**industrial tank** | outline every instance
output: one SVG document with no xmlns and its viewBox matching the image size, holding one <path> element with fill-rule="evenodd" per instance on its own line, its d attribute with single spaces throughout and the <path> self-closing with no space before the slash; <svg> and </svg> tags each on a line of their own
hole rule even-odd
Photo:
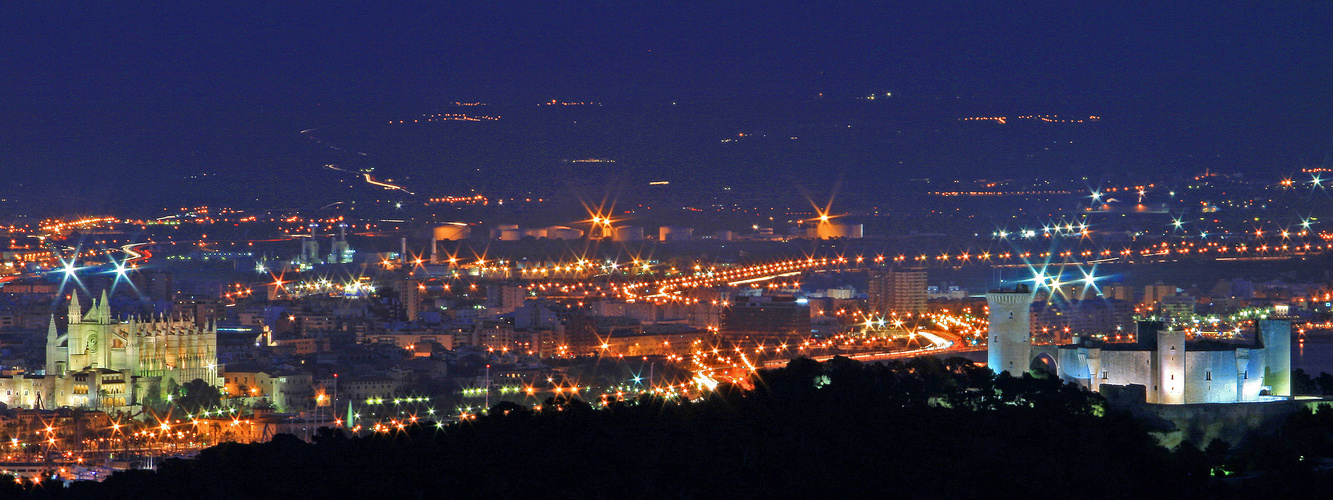
<svg viewBox="0 0 1333 500">
<path fill-rule="evenodd" d="M 464 223 L 454 222 L 436 226 L 432 229 L 433 237 L 436 241 L 454 240 L 462 240 L 470 237 L 470 227 Z"/>
<path fill-rule="evenodd" d="M 693 237 L 693 228 L 677 226 L 663 226 L 659 228 L 659 240 L 664 242 L 671 241 L 690 241 Z"/>
<path fill-rule="evenodd" d="M 614 228 L 614 242 L 642 241 L 644 238 L 644 230 L 642 227 L 634 226 L 618 226 Z"/>
</svg>

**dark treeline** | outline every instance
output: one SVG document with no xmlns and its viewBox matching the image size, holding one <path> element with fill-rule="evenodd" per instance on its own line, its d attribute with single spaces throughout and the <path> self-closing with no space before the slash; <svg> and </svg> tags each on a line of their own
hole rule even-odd
<svg viewBox="0 0 1333 500">
<path fill-rule="evenodd" d="M 869 366 L 838 357 L 822 364 L 806 359 L 793 361 L 784 369 L 763 372 L 754 391 L 726 385 L 700 402 L 678 403 L 652 399 L 622 402 L 600 411 L 579 400 L 549 400 L 537 411 L 507 402 L 494 406 L 488 416 L 440 427 L 427 423 L 394 433 L 354 438 L 323 428 L 312 444 L 284 434 L 264 444 L 225 444 L 205 450 L 194 460 L 168 460 L 155 471 L 121 472 L 101 483 L 21 485 L 4 481 L 0 494 L 46 498 L 439 498 L 462 497 L 507 498 L 811 498 L 908 496 L 980 498 L 1156 497 L 1197 492 L 1212 496 L 1292 495 L 1327 483 L 1312 457 L 1333 455 L 1333 410 L 1298 414 L 1277 436 L 1240 451 L 1217 442 L 1202 449 L 1188 443 L 1173 451 L 1159 447 L 1147 428 L 1123 413 L 1108 411 L 1101 397 L 1046 376 L 998 377 L 962 358 L 927 358 Z"/>
</svg>

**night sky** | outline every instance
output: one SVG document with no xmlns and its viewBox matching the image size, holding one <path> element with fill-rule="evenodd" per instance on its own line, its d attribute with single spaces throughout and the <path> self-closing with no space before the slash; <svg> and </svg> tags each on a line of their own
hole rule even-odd
<svg viewBox="0 0 1333 500">
<path fill-rule="evenodd" d="M 593 2 L 462 6 L 440 1 L 345 8 L 321 3 L 233 6 L 225 2 L 120 6 L 104 2 L 42 2 L 0 7 L 0 172 L 13 181 L 4 193 L 54 186 L 83 191 L 109 177 L 171 189 L 169 176 L 216 169 L 262 176 L 277 160 L 263 158 L 267 148 L 293 140 L 297 131 L 339 119 L 417 113 L 454 100 L 520 105 L 555 99 L 637 105 L 682 101 L 726 106 L 892 93 L 897 100 L 964 102 L 980 112 L 1101 114 L 1124 128 L 1124 137 L 1155 137 L 1200 149 L 1216 145 L 1247 150 L 1228 169 L 1281 168 L 1321 162 L 1333 151 L 1333 4 L 1322 2 L 1245 3 L 1195 7 L 1094 2 L 1058 3 L 909 2 L 848 6 L 751 2 Z M 1135 139 L 1125 139 L 1115 147 L 1133 150 Z"/>
</svg>

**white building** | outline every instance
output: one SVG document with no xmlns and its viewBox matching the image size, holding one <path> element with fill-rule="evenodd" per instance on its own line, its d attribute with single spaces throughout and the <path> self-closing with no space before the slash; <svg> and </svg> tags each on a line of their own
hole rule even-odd
<svg viewBox="0 0 1333 500">
<path fill-rule="evenodd" d="M 1099 343 L 1077 338 L 1072 345 L 1059 346 L 1057 368 L 1061 378 L 1095 391 L 1111 386 L 1129 387 L 1141 386 L 1145 402 L 1162 404 L 1223 403 L 1258 401 L 1264 396 L 1291 396 L 1290 334 L 1292 325 L 1288 319 L 1259 319 L 1253 340 L 1231 341 L 1192 337 L 1184 331 L 1159 327 L 1157 323 L 1145 322 L 1135 343 Z"/>
<path fill-rule="evenodd" d="M 989 314 L 988 351 L 987 366 L 997 373 L 1006 372 L 1013 376 L 1020 376 L 1029 369 L 1031 358 L 1030 311 L 1034 296 L 1025 285 L 1019 285 L 1014 291 L 997 290 L 987 293 Z"/>
<path fill-rule="evenodd" d="M 990 317 L 988 339 L 988 366 L 997 373 L 1005 372 L 1017 377 L 1028 371 L 1034 357 L 1050 356 L 1061 379 L 1100 392 L 1115 390 L 1132 394 L 1141 393 L 1143 402 L 1160 404 L 1223 403 L 1259 401 L 1266 396 L 1291 396 L 1291 321 L 1286 319 L 1263 319 L 1256 321 L 1253 338 L 1228 339 L 1188 332 L 1179 327 L 1165 327 L 1159 322 L 1140 322 L 1134 342 L 1110 343 L 1075 337 L 1072 344 L 1059 346 L 1032 345 L 1029 330 L 1029 310 L 1034 295 L 1022 285 L 1013 291 L 994 291 L 987 294 Z"/>
</svg>

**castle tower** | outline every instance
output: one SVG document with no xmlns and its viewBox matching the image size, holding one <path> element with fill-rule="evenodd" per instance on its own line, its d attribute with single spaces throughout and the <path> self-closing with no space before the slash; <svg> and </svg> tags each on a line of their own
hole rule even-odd
<svg viewBox="0 0 1333 500">
<path fill-rule="evenodd" d="M 1185 400 L 1185 332 L 1169 330 L 1159 331 L 1157 342 L 1158 371 L 1157 390 L 1157 404 L 1183 404 Z"/>
<path fill-rule="evenodd" d="M 1251 353 L 1249 348 L 1237 348 L 1235 360 L 1236 368 L 1236 387 L 1235 402 L 1246 401 L 1245 392 L 1245 384 L 1248 377 L 1248 371 Z"/>
<path fill-rule="evenodd" d="M 1258 321 L 1259 334 L 1264 346 L 1264 358 L 1266 370 L 1263 383 L 1271 388 L 1270 394 L 1277 396 L 1291 396 L 1291 319 L 1264 319 Z"/>
<path fill-rule="evenodd" d="M 1088 348 L 1086 355 L 1086 361 L 1090 376 L 1088 386 L 1091 391 L 1095 392 L 1099 391 L 1101 380 L 1100 374 L 1101 370 L 1100 348 Z"/>
<path fill-rule="evenodd" d="M 998 290 L 986 293 L 989 308 L 988 365 L 996 374 L 1007 372 L 1013 376 L 1020 376 L 1028 370 L 1031 360 L 1030 329 L 1030 309 L 1033 298 L 1026 285 L 1019 285 L 1014 291 Z"/>
</svg>

